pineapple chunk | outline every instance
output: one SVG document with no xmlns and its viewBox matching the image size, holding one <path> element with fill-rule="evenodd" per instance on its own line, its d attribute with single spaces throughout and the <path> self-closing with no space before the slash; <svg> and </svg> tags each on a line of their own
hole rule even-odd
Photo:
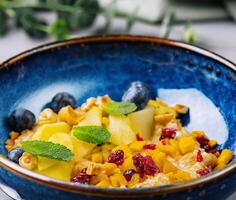
<svg viewBox="0 0 236 200">
<path fill-rule="evenodd" d="M 32 139 L 35 140 L 40 140 L 47 141 L 53 134 L 62 132 L 65 133 L 69 133 L 70 131 L 70 127 L 67 123 L 63 122 L 57 122 L 59 123 L 46 124 L 39 128 L 37 130 L 33 136 Z"/>
<path fill-rule="evenodd" d="M 73 150 L 75 158 L 80 158 L 84 157 L 90 153 L 91 153 L 94 148 L 95 146 L 96 148 L 96 144 L 91 144 L 77 139 L 76 137 L 72 136 L 71 135 L 72 139 L 74 150 Z"/>
<path fill-rule="evenodd" d="M 37 172 L 39 173 L 46 176 L 57 179 L 65 181 L 70 181 L 71 177 L 72 169 L 73 165 L 72 162 L 57 161 L 58 163 L 44 170 Z"/>
<path fill-rule="evenodd" d="M 102 122 L 102 110 L 98 107 L 94 106 L 85 114 L 84 119 L 79 122 L 78 126 L 85 126 L 90 125 L 101 126 Z M 91 144 L 77 139 L 77 138 L 72 135 L 72 139 L 74 148 L 74 151 L 75 157 L 81 158 L 89 154 L 93 149 L 96 145 L 95 144 Z"/>
<path fill-rule="evenodd" d="M 93 125 L 101 126 L 102 122 L 102 112 L 101 108 L 94 106 L 86 113 L 85 114 L 84 118 L 80 121 L 78 125 L 80 126 Z"/>
<path fill-rule="evenodd" d="M 131 126 L 134 131 L 135 132 L 140 134 L 145 140 L 149 140 L 151 137 L 153 129 L 154 107 L 148 107 L 144 109 L 140 111 L 139 111 L 129 114 L 129 117 L 131 122 Z"/>
<path fill-rule="evenodd" d="M 53 159 L 52 159 L 44 157 L 38 156 L 38 164 L 37 168 L 38 166 L 38 171 L 40 172 L 44 170 L 49 168 L 50 167 L 51 167 L 59 162 L 61 162 Z"/>
<path fill-rule="evenodd" d="M 49 141 L 55 143 L 60 144 L 65 146 L 73 152 L 73 147 L 72 138 L 69 134 L 65 133 L 57 133 L 53 135 L 49 138 Z"/>
<path fill-rule="evenodd" d="M 110 115 L 109 118 L 109 124 L 108 129 L 111 134 L 110 141 L 111 143 L 116 145 L 125 144 L 129 144 L 135 140 L 135 134 L 132 129 L 131 126 L 130 119 L 124 115 L 114 116 Z"/>
</svg>

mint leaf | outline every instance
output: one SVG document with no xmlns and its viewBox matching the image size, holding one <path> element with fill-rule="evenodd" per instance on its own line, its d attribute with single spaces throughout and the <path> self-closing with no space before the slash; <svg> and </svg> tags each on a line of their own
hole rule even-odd
<svg viewBox="0 0 236 200">
<path fill-rule="evenodd" d="M 108 113 L 109 114 L 116 115 L 127 114 L 132 112 L 136 110 L 137 108 L 137 107 L 134 103 L 124 102 L 110 102 L 112 103 L 108 103 L 104 105 L 104 111 Z"/>
<path fill-rule="evenodd" d="M 22 149 L 27 152 L 37 156 L 40 156 L 63 161 L 68 161 L 72 158 L 73 154 L 68 148 L 62 145 L 53 143 L 51 142 L 35 140 L 31 140 L 33 141 L 24 141 L 22 144 Z"/>
<path fill-rule="evenodd" d="M 100 126 L 77 126 L 72 129 L 72 134 L 78 139 L 89 143 L 98 144 L 103 144 L 107 142 L 110 136 L 110 132 L 106 129 Z"/>
</svg>

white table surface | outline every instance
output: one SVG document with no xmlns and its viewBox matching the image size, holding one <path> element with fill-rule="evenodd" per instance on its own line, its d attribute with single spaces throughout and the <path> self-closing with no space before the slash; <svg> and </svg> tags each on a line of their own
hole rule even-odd
<svg viewBox="0 0 236 200">
<path fill-rule="evenodd" d="M 215 22 L 195 23 L 193 25 L 197 32 L 197 45 L 213 51 L 236 63 L 236 23 L 228 21 L 223 21 L 219 22 Z M 47 42 L 51 42 L 53 39 L 48 39 L 44 40 L 36 41 L 29 38 L 21 31 L 13 31 L 5 37 L 0 39 L 0 62 L 1 62 L 23 51 L 41 44 Z M 160 29 L 159 27 L 146 25 L 141 23 L 136 23 L 129 34 L 137 35 L 141 35 L 158 36 Z M 91 29 L 76 34 L 73 36 L 79 36 L 92 35 L 96 33 L 96 30 L 104 24 L 104 19 L 101 15 L 97 20 L 95 24 Z M 111 33 L 116 34 L 120 34 L 125 33 L 124 29 L 126 22 L 121 19 L 116 19 L 111 29 Z M 176 25 L 171 34 L 170 38 L 173 39 L 181 40 L 182 37 L 183 25 Z M 0 200 L 10 200 L 10 198 L 0 191 Z M 232 200 L 236 199 L 236 193 L 229 198 L 226 200 Z"/>
</svg>

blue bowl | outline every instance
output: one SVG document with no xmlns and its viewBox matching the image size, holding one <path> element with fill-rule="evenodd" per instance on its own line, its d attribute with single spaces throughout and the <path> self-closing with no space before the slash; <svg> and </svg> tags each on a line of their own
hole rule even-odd
<svg viewBox="0 0 236 200">
<path fill-rule="evenodd" d="M 222 142 L 221 147 L 228 148 L 236 153 L 236 106 L 235 102 L 236 96 L 236 66 L 222 57 L 203 49 L 179 42 L 157 38 L 128 36 L 108 36 L 106 37 L 98 37 L 78 38 L 62 42 L 49 44 L 30 50 L 8 60 L 0 65 L 0 131 L 0 173 L 1 187 L 15 198 L 27 200 L 77 199 L 129 199 L 133 198 L 140 199 L 166 199 L 170 200 L 181 199 L 191 200 L 204 199 L 224 199 L 236 190 L 236 162 L 232 161 L 227 167 L 208 176 L 188 182 L 158 187 L 130 189 L 120 188 L 97 188 L 93 186 L 67 183 L 40 175 L 22 168 L 9 160 L 5 157 L 6 153 L 4 146 L 9 131 L 5 125 L 5 119 L 9 112 L 18 106 L 22 106 L 31 110 L 37 115 L 58 91 L 67 91 L 76 96 L 79 105 L 89 97 L 108 94 L 115 100 L 120 100 L 122 94 L 130 82 L 137 80 L 143 81 L 150 85 L 154 96 L 158 88 L 179 89 L 186 89 L 193 88 L 200 93 L 206 96 L 215 106 L 220 108 L 220 115 L 224 121 L 227 133 L 218 137 Z M 220 123 L 216 120 L 215 125 L 210 127 L 217 127 Z"/>
</svg>

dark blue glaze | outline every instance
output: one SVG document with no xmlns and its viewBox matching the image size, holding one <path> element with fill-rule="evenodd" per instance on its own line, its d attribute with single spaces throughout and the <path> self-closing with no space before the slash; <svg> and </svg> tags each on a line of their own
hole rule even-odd
<svg viewBox="0 0 236 200">
<path fill-rule="evenodd" d="M 43 51 L 32 55 L 14 64 L 0 70 L 0 128 L 1 132 L 0 137 L 0 153 L 7 155 L 4 147 L 4 143 L 8 137 L 8 131 L 5 125 L 5 120 L 8 114 L 17 107 L 22 106 L 33 111 L 36 117 L 44 105 L 49 102 L 56 93 L 65 91 L 70 93 L 76 97 L 79 104 L 83 103 L 88 97 L 108 94 L 115 100 L 119 101 L 128 85 L 133 81 L 139 80 L 147 83 L 154 92 L 159 88 L 195 88 L 204 93 L 219 108 L 225 120 L 229 130 L 229 135 L 228 139 L 223 146 L 232 149 L 236 154 L 236 105 L 235 101 L 236 97 L 236 72 L 221 63 L 206 56 L 182 48 L 139 41 L 134 42 L 124 41 L 105 41 L 101 42 L 88 43 L 73 45 L 69 45 L 56 49 Z M 102 196 L 102 198 L 81 195 L 50 188 L 15 175 L 0 166 L 0 178 L 3 182 L 17 190 L 23 199 L 28 200 L 76 199 L 107 199 Z M 223 199 L 231 194 L 236 188 L 236 175 L 232 174 L 213 183 L 202 185 L 194 189 L 162 195 L 159 199 L 167 199 L 172 200 L 177 199 L 195 200 L 200 199 Z M 158 197 L 150 193 L 148 197 L 135 199 L 157 199 Z M 108 199 L 119 199 L 115 198 L 108 197 Z"/>
</svg>

